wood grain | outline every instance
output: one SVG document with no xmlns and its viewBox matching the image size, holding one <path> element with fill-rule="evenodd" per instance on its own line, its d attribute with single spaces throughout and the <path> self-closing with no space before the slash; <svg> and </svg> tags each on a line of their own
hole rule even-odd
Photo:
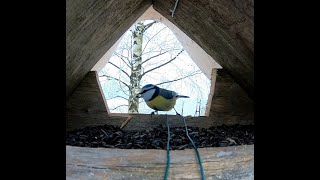
<svg viewBox="0 0 320 180">
<path fill-rule="evenodd" d="M 169 10 L 173 8 L 175 1 L 169 0 L 163 0 L 159 1 L 155 1 L 153 7 L 157 11 L 174 24 L 194 41 L 216 61 L 225 69 L 226 69 L 235 80 L 245 91 L 251 98 L 253 97 L 254 83 L 254 57 L 253 53 L 254 49 L 254 4 L 253 0 L 195 0 L 179 1 L 174 17 L 171 17 L 171 14 Z"/>
<path fill-rule="evenodd" d="M 228 113 L 222 114 L 224 113 L 220 113 L 215 116 L 216 120 L 215 120 L 210 117 L 186 117 L 186 121 L 187 125 L 191 127 L 208 128 L 214 126 L 239 124 L 244 125 L 252 125 L 254 120 L 244 118 L 240 119 L 236 116 L 229 115 Z M 128 124 L 122 130 L 130 131 L 151 130 L 154 128 L 161 126 L 166 127 L 166 123 L 167 117 L 166 115 L 153 115 L 152 117 L 148 114 L 129 114 L 132 118 Z M 128 113 L 122 116 L 117 115 L 113 117 L 111 113 L 105 121 L 101 121 L 98 119 L 94 119 L 79 123 L 75 126 L 69 126 L 67 131 L 75 130 L 77 128 L 82 128 L 88 126 L 102 125 L 106 124 L 107 125 L 111 125 L 121 127 L 128 118 Z M 168 120 L 170 127 L 184 127 L 183 119 L 179 116 L 175 115 L 168 115 Z M 224 119 L 224 117 L 228 117 L 228 119 Z"/>
<path fill-rule="evenodd" d="M 90 71 L 85 77 L 71 96 L 67 101 L 66 106 L 66 129 L 69 130 L 82 127 L 96 125 L 101 125 L 105 124 L 108 118 L 108 111 L 107 105 L 101 90 L 100 85 L 96 71 Z"/>
<path fill-rule="evenodd" d="M 130 27 L 145 11 L 151 4 L 151 0 L 123 0 L 119 1 L 115 0 L 67 0 L 66 3 L 66 77 L 66 97 L 68 98 L 88 72 L 90 71 L 99 60 L 107 51 Z"/>
<path fill-rule="evenodd" d="M 237 122 L 241 123 L 246 122 L 250 122 L 254 123 L 254 101 L 250 98 L 248 96 L 245 92 L 234 80 L 225 70 L 218 70 L 217 75 L 215 86 L 215 90 L 214 95 L 212 99 L 211 108 L 209 113 L 209 117 L 210 117 L 215 121 L 219 122 L 223 121 L 227 121 L 236 123 Z"/>
<path fill-rule="evenodd" d="M 147 150 L 127 149 L 90 148 L 66 146 L 66 179 L 74 179 L 144 179 L 149 180 L 163 179 L 165 172 L 167 158 L 165 150 L 157 150 L 151 149 Z M 200 148 L 198 149 L 202 159 L 205 175 L 207 180 L 214 179 L 237 179 L 244 180 L 253 179 L 254 173 L 254 145 L 246 145 L 242 146 L 236 146 L 209 148 Z M 199 165 L 195 153 L 193 149 L 177 150 L 171 151 L 171 162 L 169 174 L 169 179 L 200 179 Z"/>
</svg>

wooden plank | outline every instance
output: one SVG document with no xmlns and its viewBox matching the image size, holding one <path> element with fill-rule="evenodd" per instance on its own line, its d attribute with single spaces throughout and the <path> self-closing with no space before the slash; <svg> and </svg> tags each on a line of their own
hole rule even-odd
<svg viewBox="0 0 320 180">
<path fill-rule="evenodd" d="M 84 0 L 67 0 L 66 3 L 66 77 L 66 96 L 68 98 L 85 76 L 108 50 L 130 27 L 145 11 L 151 4 L 151 0 L 107 0 L 109 1 L 101 0 L 88 1 Z"/>
<path fill-rule="evenodd" d="M 214 97 L 213 95 L 211 107 L 209 114 L 209 118 L 210 116 L 214 121 L 219 122 L 237 123 L 235 122 L 243 123 L 248 123 L 251 121 L 253 125 L 254 117 L 254 102 L 248 96 L 244 91 L 233 79 L 228 73 L 223 70 L 218 70 L 218 74 L 216 79 Z"/>
<path fill-rule="evenodd" d="M 215 0 L 179 1 L 174 17 L 171 17 L 169 10 L 173 8 L 175 1 L 169 0 L 162 0 L 160 1 L 154 1 L 153 8 L 174 24 L 200 46 L 206 52 L 225 69 L 229 72 L 239 85 L 248 93 L 249 97 L 253 97 L 254 85 L 254 57 L 253 53 L 254 37 L 254 0 Z"/>
<path fill-rule="evenodd" d="M 107 121 L 108 117 L 108 110 L 106 102 L 101 90 L 100 85 L 96 71 L 90 71 L 83 80 L 67 101 L 66 112 L 66 130 L 70 130 L 87 126 L 98 125 L 103 125 Z"/>
<path fill-rule="evenodd" d="M 165 172 L 167 158 L 165 150 L 158 150 L 150 149 L 146 150 L 138 149 L 117 149 L 95 148 L 90 148 L 66 146 L 66 179 L 74 179 L 144 179 L 149 180 L 163 179 Z M 254 173 L 254 145 L 244 145 L 242 146 L 236 146 L 209 148 L 198 148 L 199 152 L 202 159 L 204 171 L 206 179 L 253 179 Z M 188 149 L 184 150 L 171 150 L 171 161 L 169 175 L 169 179 L 200 179 L 201 175 L 199 170 L 199 166 L 194 149 Z"/>
<path fill-rule="evenodd" d="M 112 114 L 109 114 L 108 119 L 104 121 L 99 121 L 91 120 L 91 124 L 87 124 L 84 122 L 76 127 L 79 128 L 88 126 L 101 125 L 105 124 L 107 125 L 111 125 L 119 127 L 128 119 L 128 116 L 132 116 L 132 118 L 128 124 L 122 130 L 130 131 L 151 130 L 154 128 L 161 126 L 166 127 L 167 115 L 153 115 L 152 117 L 148 114 L 123 114 L 122 116 L 116 115 L 118 116 L 112 116 Z M 210 117 L 185 117 L 187 125 L 191 127 L 208 128 L 213 126 L 228 125 L 238 124 L 245 125 L 253 124 L 252 118 L 240 117 L 237 115 L 228 114 L 229 113 L 220 113 L 216 115 L 215 120 Z M 168 120 L 170 127 L 184 127 L 183 119 L 179 116 L 175 115 L 168 115 Z M 67 131 L 74 130 L 75 128 L 73 125 L 73 128 L 68 128 Z"/>
<path fill-rule="evenodd" d="M 210 79 L 211 83 L 210 90 L 208 97 L 205 113 L 205 116 L 209 116 L 211 108 L 212 102 L 212 100 L 215 94 L 216 79 L 217 75 L 217 69 L 212 69 L 211 77 Z"/>
</svg>

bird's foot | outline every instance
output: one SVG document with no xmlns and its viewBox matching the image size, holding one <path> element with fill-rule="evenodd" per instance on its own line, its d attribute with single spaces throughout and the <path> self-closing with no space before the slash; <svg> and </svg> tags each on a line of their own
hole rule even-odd
<svg viewBox="0 0 320 180">
<path fill-rule="evenodd" d="M 151 119 L 152 117 L 155 113 L 158 114 L 158 111 L 154 111 L 149 115 L 151 115 Z"/>
</svg>

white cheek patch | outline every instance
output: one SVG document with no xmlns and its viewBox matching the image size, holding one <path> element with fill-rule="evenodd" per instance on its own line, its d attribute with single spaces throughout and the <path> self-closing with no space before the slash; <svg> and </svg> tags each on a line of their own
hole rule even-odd
<svg viewBox="0 0 320 180">
<path fill-rule="evenodd" d="M 142 94 L 142 96 L 145 101 L 149 101 L 152 97 L 155 92 L 155 89 L 150 89 L 152 90 L 149 90 L 146 92 Z"/>
</svg>

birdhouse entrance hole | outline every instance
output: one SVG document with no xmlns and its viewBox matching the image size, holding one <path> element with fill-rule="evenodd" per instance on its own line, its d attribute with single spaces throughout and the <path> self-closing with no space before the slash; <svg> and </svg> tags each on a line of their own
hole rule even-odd
<svg viewBox="0 0 320 180">
<path fill-rule="evenodd" d="M 185 95 L 191 97 L 187 99 L 183 98 L 176 100 L 175 109 L 181 114 L 185 116 L 208 116 L 212 99 L 217 69 L 223 68 L 218 64 L 193 41 L 178 28 L 165 18 L 150 7 L 136 22 L 109 50 L 94 67 L 91 71 L 97 71 L 99 76 L 100 83 L 110 116 L 120 113 L 128 114 L 149 114 L 154 111 L 146 105 L 143 99 L 138 99 L 135 96 L 142 86 L 149 84 L 153 84 L 165 89 L 174 91 L 181 95 Z M 170 111 L 159 111 L 158 114 L 176 114 L 173 109 Z"/>
</svg>

